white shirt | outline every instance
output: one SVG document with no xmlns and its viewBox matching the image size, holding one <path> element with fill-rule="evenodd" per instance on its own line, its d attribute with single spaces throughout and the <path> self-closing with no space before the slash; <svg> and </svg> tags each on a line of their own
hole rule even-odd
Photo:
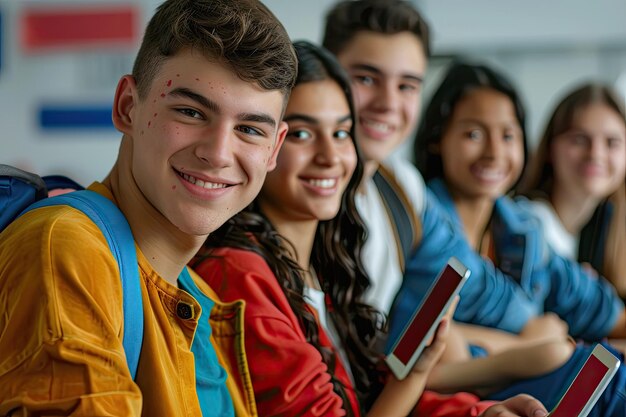
<svg viewBox="0 0 626 417">
<path fill-rule="evenodd" d="M 576 260 L 578 256 L 578 251 L 580 236 L 572 234 L 565 228 L 558 215 L 551 204 L 544 200 L 531 200 L 528 205 L 540 222 L 543 228 L 545 238 L 551 248 L 559 255 L 569 259 Z"/>
<path fill-rule="evenodd" d="M 303 290 L 303 296 L 308 305 L 316 310 L 318 316 L 320 321 L 320 325 L 327 335 L 338 353 L 350 379 L 354 385 L 354 382 L 349 361 L 346 354 L 333 321 L 329 319 L 325 301 L 325 295 L 323 291 L 311 287 L 305 286 Z"/>
</svg>

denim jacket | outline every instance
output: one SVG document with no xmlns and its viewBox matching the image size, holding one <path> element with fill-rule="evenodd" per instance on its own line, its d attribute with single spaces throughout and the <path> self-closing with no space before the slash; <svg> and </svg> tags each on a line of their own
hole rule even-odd
<svg viewBox="0 0 626 417">
<path fill-rule="evenodd" d="M 466 293 L 480 292 L 494 301 L 505 297 L 510 305 L 506 308 L 485 308 L 485 321 L 476 314 L 473 323 L 487 325 L 500 321 L 499 329 L 509 330 L 507 314 L 515 314 L 514 310 L 526 310 L 530 307 L 533 314 L 538 315 L 548 311 L 554 312 L 566 321 L 573 336 L 594 340 L 607 336 L 614 326 L 620 312 L 624 309 L 624 305 L 608 282 L 603 277 L 597 278 L 589 275 L 578 263 L 556 255 L 546 243 L 539 221 L 534 216 L 524 199 L 514 200 L 508 197 L 501 197 L 496 200 L 492 217 L 491 229 L 495 248 L 498 269 L 506 275 L 501 277 L 505 286 L 490 287 L 484 280 L 469 279 L 461 293 L 461 298 Z M 431 181 L 428 185 L 453 223 L 459 235 L 463 236 L 463 227 L 445 183 L 438 179 Z M 518 307 L 512 298 L 506 297 L 506 286 L 522 292 L 526 299 Z M 457 316 L 464 318 L 468 305 L 461 303 L 457 309 Z"/>
</svg>

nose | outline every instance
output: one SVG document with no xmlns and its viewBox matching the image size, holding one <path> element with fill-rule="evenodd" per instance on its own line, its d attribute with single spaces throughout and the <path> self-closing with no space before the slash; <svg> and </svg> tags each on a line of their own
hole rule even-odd
<svg viewBox="0 0 626 417">
<path fill-rule="evenodd" d="M 226 126 L 216 126 L 209 130 L 198 143 L 194 146 L 194 153 L 196 157 L 212 168 L 222 168 L 232 166 L 234 159 L 234 148 L 236 141 L 234 133 L 230 127 Z"/>
<path fill-rule="evenodd" d="M 504 146 L 503 142 L 503 138 L 499 135 L 495 133 L 489 133 L 486 142 L 485 140 L 484 156 L 485 156 L 491 159 L 497 159 L 501 154 Z"/>
<path fill-rule="evenodd" d="M 320 165 L 327 166 L 332 166 L 338 163 L 340 159 L 339 154 L 337 150 L 337 144 L 332 134 L 325 134 L 318 138 L 316 145 L 317 149 L 316 150 L 315 162 Z"/>
<path fill-rule="evenodd" d="M 605 141 L 600 137 L 593 137 L 590 142 L 589 149 L 589 155 L 590 159 L 595 160 L 601 159 L 605 154 L 607 150 Z"/>
<path fill-rule="evenodd" d="M 396 85 L 390 81 L 381 81 L 377 88 L 377 93 L 375 99 L 374 105 L 377 110 L 382 111 L 389 111 L 395 109 L 398 105 L 398 94 L 399 92 Z"/>
</svg>

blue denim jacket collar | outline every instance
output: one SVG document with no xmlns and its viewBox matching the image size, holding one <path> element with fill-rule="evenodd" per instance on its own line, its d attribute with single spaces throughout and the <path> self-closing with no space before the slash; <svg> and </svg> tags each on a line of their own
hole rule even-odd
<svg viewBox="0 0 626 417">
<path fill-rule="evenodd" d="M 491 224 L 494 243 L 496 248 L 497 266 L 501 271 L 515 279 L 527 294 L 532 295 L 535 290 L 532 278 L 532 272 L 536 263 L 544 259 L 544 251 L 541 236 L 537 235 L 538 228 L 534 217 L 524 206 L 524 202 L 514 200 L 504 195 L 496 200 Z M 459 227 L 459 231 L 463 231 L 463 225 L 458 215 L 453 201 L 446 184 L 441 178 L 430 180 L 428 186 L 438 198 L 441 204 L 455 224 Z"/>
</svg>

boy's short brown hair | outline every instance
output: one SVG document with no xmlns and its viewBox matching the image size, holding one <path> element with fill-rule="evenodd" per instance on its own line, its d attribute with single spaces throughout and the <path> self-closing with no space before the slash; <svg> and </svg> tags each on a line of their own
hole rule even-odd
<svg viewBox="0 0 626 417">
<path fill-rule="evenodd" d="M 229 65 L 242 80 L 256 83 L 265 90 L 279 90 L 287 96 L 294 84 L 297 70 L 297 59 L 287 32 L 275 16 L 259 0 L 167 0 L 159 6 L 147 26 L 142 43 L 133 67 L 133 75 L 136 81 L 140 97 L 145 97 L 155 76 L 165 60 L 185 48 L 191 48 L 199 51 L 208 57 Z"/>
<path fill-rule="evenodd" d="M 430 53 L 429 27 L 414 6 L 407 1 L 401 0 L 344 0 L 337 3 L 327 14 L 323 41 L 323 45 L 334 54 L 340 53 L 349 41 L 360 31 L 368 31 L 385 34 L 395 34 L 408 31 L 414 34 L 422 44 L 427 57 Z"/>
</svg>

